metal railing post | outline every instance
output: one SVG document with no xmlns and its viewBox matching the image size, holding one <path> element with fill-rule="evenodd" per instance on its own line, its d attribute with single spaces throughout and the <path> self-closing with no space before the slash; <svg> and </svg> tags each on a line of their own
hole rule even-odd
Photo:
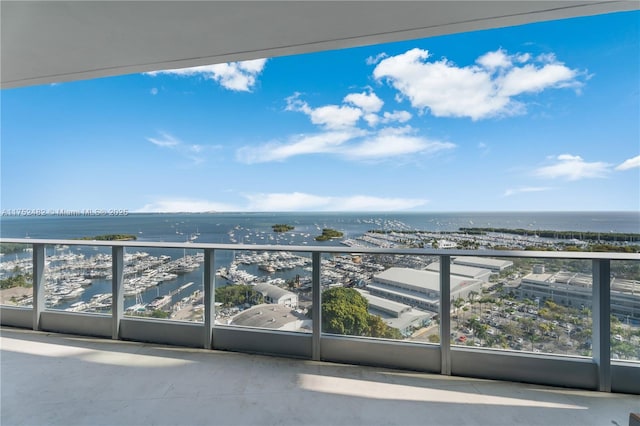
<svg viewBox="0 0 640 426">
<path fill-rule="evenodd" d="M 112 339 L 116 340 L 120 338 L 120 327 L 124 309 L 124 247 L 120 246 L 112 246 Z"/>
<path fill-rule="evenodd" d="M 450 319 L 451 303 L 450 278 L 450 255 L 440 255 L 440 308 L 439 312 L 440 320 L 440 335 L 441 357 L 441 374 L 446 375 L 451 375 L 451 360 L 450 341 L 451 323 Z"/>
<path fill-rule="evenodd" d="M 46 308 L 45 303 L 44 273 L 45 265 L 45 244 L 33 244 L 32 263 L 33 300 L 33 330 L 40 330 L 41 326 L 40 322 L 41 314 Z"/>
<path fill-rule="evenodd" d="M 204 272 L 203 279 L 204 301 L 204 349 L 213 349 L 213 341 L 212 336 L 215 314 L 215 284 L 214 261 L 214 249 L 204 249 Z"/>
<path fill-rule="evenodd" d="M 321 345 L 321 300 L 322 296 L 321 294 L 320 275 L 321 257 L 319 252 L 313 252 L 312 255 L 312 359 L 318 361 L 320 360 L 321 356 L 320 343 Z"/>
<path fill-rule="evenodd" d="M 611 366 L 610 341 L 611 337 L 610 310 L 610 260 L 597 259 L 592 261 L 592 296 L 593 300 L 592 307 L 592 349 L 593 359 L 597 367 L 598 390 L 604 392 L 611 392 Z"/>
</svg>

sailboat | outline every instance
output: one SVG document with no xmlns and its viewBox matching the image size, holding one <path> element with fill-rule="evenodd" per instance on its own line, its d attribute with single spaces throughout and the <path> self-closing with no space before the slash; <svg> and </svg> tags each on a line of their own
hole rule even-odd
<svg viewBox="0 0 640 426">
<path fill-rule="evenodd" d="M 136 303 L 128 308 L 127 309 L 126 311 L 133 314 L 143 313 L 146 312 L 146 305 L 143 301 L 140 290 L 136 293 Z"/>
</svg>

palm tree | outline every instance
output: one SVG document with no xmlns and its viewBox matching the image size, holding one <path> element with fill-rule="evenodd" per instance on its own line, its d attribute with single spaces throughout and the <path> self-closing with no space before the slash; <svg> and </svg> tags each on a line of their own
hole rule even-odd
<svg viewBox="0 0 640 426">
<path fill-rule="evenodd" d="M 464 301 L 462 298 L 456 298 L 453 304 L 456 309 L 456 316 L 457 328 L 459 328 L 459 308 L 463 306 L 465 302 Z"/>
<path fill-rule="evenodd" d="M 478 292 L 472 290 L 468 293 L 467 297 L 470 304 L 471 303 L 473 309 L 473 303 L 476 297 L 478 296 Z"/>
</svg>

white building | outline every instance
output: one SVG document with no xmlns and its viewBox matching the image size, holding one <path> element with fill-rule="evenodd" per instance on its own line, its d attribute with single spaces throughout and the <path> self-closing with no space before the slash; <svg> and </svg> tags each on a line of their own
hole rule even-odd
<svg viewBox="0 0 640 426">
<path fill-rule="evenodd" d="M 420 328 L 429 324 L 435 314 L 431 312 L 427 312 L 412 308 L 411 306 L 384 298 L 372 295 L 369 291 L 357 290 L 368 302 L 370 314 L 380 316 L 385 323 L 389 326 L 398 329 L 405 336 L 410 336 L 416 328 Z"/>
<path fill-rule="evenodd" d="M 513 266 L 513 262 L 511 261 L 487 258 L 476 257 L 470 256 L 461 256 L 452 258 L 452 264 L 462 265 L 480 268 L 489 269 L 494 272 L 498 273 L 504 270 Z"/>
<path fill-rule="evenodd" d="M 457 264 L 450 264 L 450 274 L 458 276 L 481 281 L 488 282 L 489 279 L 492 273 L 491 269 L 473 267 Z M 440 262 L 433 262 L 426 267 L 426 270 L 437 272 L 440 272 Z"/>
<path fill-rule="evenodd" d="M 367 290 L 373 295 L 405 304 L 410 306 L 435 312 L 439 311 L 440 283 L 440 273 L 429 271 L 394 267 L 373 276 L 373 282 L 367 286 Z M 452 275 L 450 276 L 451 299 L 466 298 L 470 291 L 480 292 L 483 281 Z"/>
<path fill-rule="evenodd" d="M 542 301 L 549 300 L 562 305 L 577 308 L 585 307 L 592 308 L 592 276 L 588 274 L 565 272 L 547 273 L 538 274 L 532 273 L 523 278 L 517 293 L 522 298 L 534 299 L 538 298 Z M 611 313 L 622 319 L 627 317 L 640 320 L 640 282 L 632 280 L 627 280 L 612 278 L 611 283 Z"/>
<path fill-rule="evenodd" d="M 297 294 L 291 292 L 274 285 L 266 283 L 259 283 L 254 286 L 255 290 L 261 293 L 264 298 L 265 302 L 270 303 L 283 305 L 291 307 L 296 307 L 298 304 L 298 298 Z"/>
</svg>

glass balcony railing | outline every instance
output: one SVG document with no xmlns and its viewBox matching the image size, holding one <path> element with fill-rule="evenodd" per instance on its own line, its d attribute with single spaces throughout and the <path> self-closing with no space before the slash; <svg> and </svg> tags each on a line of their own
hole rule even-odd
<svg viewBox="0 0 640 426">
<path fill-rule="evenodd" d="M 0 268 L 3 325 L 209 348 L 270 353 L 320 360 L 351 362 L 474 376 L 610 390 L 638 391 L 640 368 L 640 253 L 538 252 L 368 248 L 289 246 L 256 246 L 221 244 L 111 242 L 60 240 L 2 239 L 1 243 L 24 244 L 25 250 L 3 256 Z"/>
</svg>

